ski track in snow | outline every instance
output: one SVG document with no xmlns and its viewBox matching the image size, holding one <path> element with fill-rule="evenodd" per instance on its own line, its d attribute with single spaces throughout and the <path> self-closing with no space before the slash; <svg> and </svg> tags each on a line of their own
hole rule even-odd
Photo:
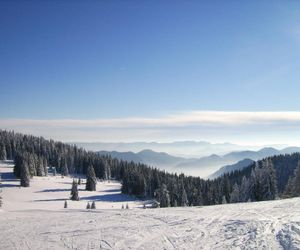
<svg viewBox="0 0 300 250">
<path fill-rule="evenodd" d="M 93 193 L 79 192 L 85 200 L 78 202 L 67 202 L 70 208 L 63 209 L 63 197 L 69 194 L 66 184 L 71 187 L 71 178 L 60 179 L 56 177 L 34 178 L 31 187 L 26 189 L 15 186 L 3 186 L 3 196 L 4 206 L 0 213 L 0 249 L 10 250 L 45 249 L 81 249 L 85 250 L 96 249 L 243 249 L 300 249 L 300 198 L 264 202 L 232 204 L 202 207 L 174 208 L 148 209 L 140 209 L 142 202 L 135 200 L 130 200 L 128 196 L 116 194 L 116 183 L 102 183 L 97 191 Z M 97 210 L 84 210 L 88 197 L 107 195 L 113 187 L 112 197 L 118 197 L 118 201 L 97 199 Z M 132 209 L 126 210 L 119 209 L 126 200 Z M 11 171 L 11 167 L 2 164 L 0 171 L 4 172 Z M 61 189 L 56 192 L 39 192 L 48 189 Z M 2 184 L 15 184 L 12 180 L 3 180 Z M 33 200 L 43 200 L 37 203 Z"/>
</svg>

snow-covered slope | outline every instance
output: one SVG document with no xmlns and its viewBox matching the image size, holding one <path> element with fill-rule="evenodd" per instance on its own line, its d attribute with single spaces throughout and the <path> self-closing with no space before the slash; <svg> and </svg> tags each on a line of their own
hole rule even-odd
<svg viewBox="0 0 300 250">
<path fill-rule="evenodd" d="M 16 180 L 12 172 L 14 166 L 5 164 L 0 165 L 0 172 L 2 176 L 2 183 L 0 186 L 3 190 L 2 194 L 3 200 L 3 208 L 5 211 L 28 210 L 32 209 L 55 210 L 60 210 L 64 205 L 64 201 L 68 199 L 68 209 L 84 209 L 89 201 L 95 201 L 98 207 L 102 209 L 109 209 L 120 208 L 128 203 L 130 207 L 138 207 L 142 206 L 143 202 L 130 196 L 121 194 L 121 183 L 112 181 L 109 182 L 105 181 L 97 183 L 97 191 L 85 191 L 85 179 L 83 179 L 82 184 L 78 186 L 79 191 L 80 201 L 69 201 L 71 187 L 73 179 L 69 177 L 62 178 L 61 176 L 34 177 L 31 180 L 29 188 L 19 188 L 19 180 Z"/>
<path fill-rule="evenodd" d="M 120 194 L 116 183 L 103 183 L 98 186 L 98 190 L 93 194 L 84 191 L 80 192 L 81 197 L 86 197 L 97 200 L 97 210 L 80 209 L 86 204 L 86 200 L 78 202 L 69 202 L 69 209 L 63 209 L 63 200 L 70 192 L 59 189 L 69 189 L 71 178 L 47 177 L 35 178 L 32 182 L 32 187 L 19 189 L 12 177 L 8 172 L 12 168 L 0 167 L 1 171 L 5 173 L 3 184 L 4 208 L 0 214 L 0 249 L 122 249 L 300 249 L 300 198 L 256 203 L 246 203 L 201 207 L 152 209 L 142 209 L 138 208 L 140 201 L 131 201 L 129 210 L 120 210 L 120 204 L 130 198 Z M 44 191 L 48 189 L 58 189 L 52 192 Z"/>
</svg>

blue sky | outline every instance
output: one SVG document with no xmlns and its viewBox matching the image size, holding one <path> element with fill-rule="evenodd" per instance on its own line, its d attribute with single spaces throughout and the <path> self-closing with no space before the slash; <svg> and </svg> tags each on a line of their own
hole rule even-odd
<svg viewBox="0 0 300 250">
<path fill-rule="evenodd" d="M 144 119 L 167 117 L 171 115 L 196 111 L 298 111 L 300 107 L 299 95 L 300 91 L 300 1 L 126 1 L 0 1 L 0 83 L 1 87 L 0 110 L 0 120 L 5 121 L 13 119 L 52 120 L 72 119 L 77 120 L 113 119 L 127 119 L 133 117 Z M 181 134 L 180 138 L 173 135 L 178 133 L 173 130 L 165 140 L 191 138 L 201 139 L 204 132 Z M 122 131 L 128 135 L 119 139 L 159 140 L 160 136 L 136 137 L 126 131 Z M 223 138 L 230 141 L 230 135 Z M 54 137 L 64 139 L 63 135 Z M 6 128 L 0 121 L 1 128 Z M 23 126 L 20 130 L 27 132 Z M 50 135 L 43 131 L 42 135 Z"/>
</svg>

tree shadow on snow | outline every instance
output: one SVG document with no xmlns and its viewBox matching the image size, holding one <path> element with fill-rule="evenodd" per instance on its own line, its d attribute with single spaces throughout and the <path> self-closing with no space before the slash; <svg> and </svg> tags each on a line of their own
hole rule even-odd
<svg viewBox="0 0 300 250">
<path fill-rule="evenodd" d="M 82 200 L 91 200 L 96 201 L 113 202 L 126 202 L 138 200 L 136 198 L 122 194 L 118 193 L 115 194 L 99 195 L 92 196 L 79 198 Z"/>
<path fill-rule="evenodd" d="M 119 188 L 117 189 L 112 189 L 101 191 L 103 192 L 110 193 L 114 193 L 119 192 L 122 190 Z"/>
<path fill-rule="evenodd" d="M 1 172 L 1 177 L 2 181 L 16 181 L 16 178 L 14 174 L 10 172 L 3 172 L 2 174 Z"/>
<path fill-rule="evenodd" d="M 66 189 L 62 189 L 56 188 L 58 189 L 46 189 L 39 191 L 35 192 L 37 193 L 52 192 L 61 192 L 70 191 L 71 189 L 72 188 Z"/>
<path fill-rule="evenodd" d="M 13 187 L 20 187 L 20 185 L 14 184 L 0 184 L 0 188 L 4 188 Z"/>
<path fill-rule="evenodd" d="M 69 199 L 67 198 L 68 199 L 64 198 L 58 198 L 56 199 L 45 199 L 35 200 L 32 202 L 43 202 L 58 201 L 64 201 Z"/>
<path fill-rule="evenodd" d="M 37 193 L 41 193 L 52 192 L 69 192 L 71 191 L 71 187 L 66 189 L 62 188 L 50 189 L 46 189 L 39 191 L 35 192 Z M 80 189 L 79 187 L 78 191 L 85 191 L 85 189 Z"/>
</svg>

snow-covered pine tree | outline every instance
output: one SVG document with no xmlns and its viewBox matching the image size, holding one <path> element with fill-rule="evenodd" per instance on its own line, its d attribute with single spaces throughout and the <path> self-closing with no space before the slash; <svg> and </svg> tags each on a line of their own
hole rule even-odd
<svg viewBox="0 0 300 250">
<path fill-rule="evenodd" d="M 91 205 L 91 209 L 96 209 L 96 205 L 94 200 Z"/>
<path fill-rule="evenodd" d="M 25 160 L 25 162 L 26 160 L 28 165 L 30 176 L 36 176 L 37 174 L 37 158 L 35 154 L 32 154 L 27 152 L 27 153 L 24 154 Z"/>
<path fill-rule="evenodd" d="M 293 197 L 300 196 L 300 162 L 299 160 L 297 167 L 294 171 L 294 174 L 291 176 L 290 177 L 287 185 L 285 191 L 285 195 L 291 197 Z"/>
<path fill-rule="evenodd" d="M 170 200 L 169 191 L 167 190 L 167 186 L 164 184 L 162 184 L 158 192 L 158 198 L 160 203 L 160 207 L 170 207 Z"/>
<path fill-rule="evenodd" d="M 254 169 L 255 173 L 255 194 L 256 200 L 260 201 L 265 200 L 272 200 L 276 198 L 277 194 L 277 184 L 276 175 L 273 163 L 271 159 L 267 158 L 262 161 L 260 165 L 258 163 Z"/>
<path fill-rule="evenodd" d="M 177 200 L 175 198 L 173 206 L 176 207 L 178 206 Z"/>
<path fill-rule="evenodd" d="M 69 172 L 66 159 L 65 158 L 61 158 L 60 166 L 61 168 L 61 175 L 64 176 L 68 176 L 69 174 Z"/>
<path fill-rule="evenodd" d="M 251 174 L 249 178 L 249 191 L 248 195 L 249 197 L 247 201 L 248 202 L 249 200 L 256 201 L 255 187 L 256 181 L 256 174 L 255 169 L 252 169 L 251 172 Z"/>
<path fill-rule="evenodd" d="M 44 163 L 42 158 L 38 158 L 37 161 L 37 166 L 36 164 L 37 168 L 37 176 L 44 176 L 45 174 Z"/>
<path fill-rule="evenodd" d="M 276 199 L 277 195 L 278 195 L 277 184 L 277 180 L 275 168 L 273 162 L 271 158 L 268 158 L 267 161 L 267 165 L 269 176 L 270 193 L 268 197 L 266 197 L 267 199 L 272 200 Z"/>
<path fill-rule="evenodd" d="M 245 176 L 243 176 L 241 185 L 240 190 L 240 196 L 239 201 L 242 202 L 247 202 L 250 197 L 250 183 L 249 179 Z"/>
<path fill-rule="evenodd" d="M 239 187 L 237 183 L 236 182 L 233 186 L 233 189 L 230 195 L 230 203 L 237 203 L 239 202 L 240 192 Z"/>
<path fill-rule="evenodd" d="M 181 195 L 182 199 L 181 202 L 181 206 L 185 206 L 184 207 L 188 205 L 188 200 L 186 192 L 184 186 L 182 186 L 182 197 Z"/>
<path fill-rule="evenodd" d="M 106 160 L 105 162 L 105 178 L 106 180 L 110 180 L 111 178 L 111 168 L 108 162 Z"/>
<path fill-rule="evenodd" d="M 48 174 L 48 166 L 46 158 L 43 158 L 43 163 L 44 171 L 44 175 L 47 176 Z"/>
<path fill-rule="evenodd" d="M 20 171 L 20 185 L 23 187 L 29 187 L 30 185 L 30 176 L 28 164 L 26 160 L 24 158 L 22 164 L 20 167 L 21 168 Z"/>
<path fill-rule="evenodd" d="M 6 147 L 4 143 L 1 143 L 0 146 L 0 160 L 6 160 L 7 158 Z"/>
<path fill-rule="evenodd" d="M 94 167 L 91 165 L 90 165 L 87 170 L 87 175 L 86 186 L 86 190 L 89 191 L 96 191 L 96 189 L 97 179 L 95 174 Z"/>
<path fill-rule="evenodd" d="M 0 209 L 3 205 L 3 201 L 2 194 L 2 189 L 0 189 Z"/>
<path fill-rule="evenodd" d="M 74 201 L 79 201 L 78 186 L 77 181 L 76 183 L 75 179 L 73 179 L 72 187 L 71 191 L 71 195 L 70 199 Z"/>
<path fill-rule="evenodd" d="M 222 200 L 222 204 L 227 204 L 227 201 L 225 195 L 223 195 Z"/>
</svg>

